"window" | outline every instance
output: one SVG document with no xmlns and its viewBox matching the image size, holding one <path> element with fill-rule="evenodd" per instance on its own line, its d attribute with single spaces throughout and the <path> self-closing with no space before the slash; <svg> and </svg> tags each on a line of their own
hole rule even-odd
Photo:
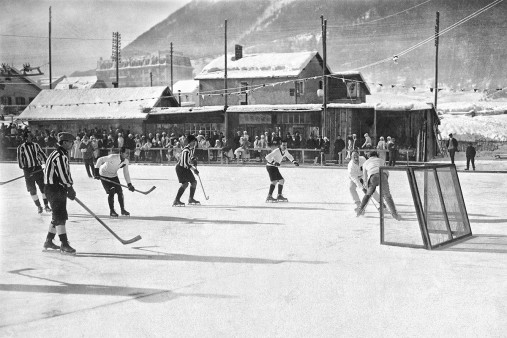
<svg viewBox="0 0 507 338">
<path fill-rule="evenodd" d="M 240 105 L 247 105 L 248 103 L 248 91 L 247 93 L 248 87 L 248 83 L 246 82 L 241 82 L 241 92 Z"/>
<path fill-rule="evenodd" d="M 4 105 L 12 105 L 12 98 L 7 96 L 3 96 L 2 98 L 1 96 L 1 104 Z"/>
<path fill-rule="evenodd" d="M 16 105 L 25 105 L 26 103 L 26 101 L 24 97 L 16 97 Z"/>
<path fill-rule="evenodd" d="M 299 96 L 300 96 L 304 95 L 305 89 L 305 82 L 303 81 L 300 81 L 296 82 L 296 87 L 298 95 Z"/>
</svg>

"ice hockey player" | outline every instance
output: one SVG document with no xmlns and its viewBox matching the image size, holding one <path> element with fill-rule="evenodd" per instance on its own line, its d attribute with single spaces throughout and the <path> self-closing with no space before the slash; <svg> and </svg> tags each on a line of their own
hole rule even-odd
<svg viewBox="0 0 507 338">
<path fill-rule="evenodd" d="M 352 153 L 350 162 L 348 163 L 349 185 L 349 191 L 351 196 L 353 200 L 356 205 L 355 210 L 361 205 L 361 201 L 358 194 L 356 190 L 358 188 L 362 190 L 366 194 L 367 190 L 365 187 L 363 179 L 363 172 L 362 168 L 367 158 L 360 156 L 357 150 L 353 150 Z M 374 191 L 372 197 L 380 204 L 380 197 L 376 191 Z"/>
<path fill-rule="evenodd" d="M 49 156 L 45 164 L 44 175 L 45 192 L 52 209 L 52 219 L 45 242 L 43 246 L 44 250 L 59 250 L 63 254 L 75 255 L 76 250 L 69 245 L 65 224 L 68 218 L 67 207 L 67 198 L 74 200 L 76 196 L 76 192 L 73 188 L 73 182 L 70 171 L 68 152 L 73 146 L 75 138 L 72 134 L 64 132 L 58 133 L 58 142 L 57 147 Z M 52 243 L 57 232 L 61 243 L 60 247 Z"/>
<path fill-rule="evenodd" d="M 356 213 L 357 216 L 363 215 L 367 204 L 372 195 L 376 190 L 377 186 L 379 186 L 382 180 L 382 183 L 384 199 L 393 217 L 397 220 L 401 219 L 396 210 L 396 208 L 390 192 L 388 180 L 388 174 L 385 170 L 380 177 L 380 167 L 385 165 L 385 161 L 378 157 L 377 151 L 370 151 L 370 158 L 363 163 L 363 178 L 364 182 L 367 182 L 367 190 L 362 200 L 361 205 L 357 208 Z"/>
<path fill-rule="evenodd" d="M 179 183 L 181 183 L 181 185 L 172 206 L 184 206 L 185 204 L 179 200 L 190 183 L 190 191 L 188 203 L 190 205 L 198 205 L 201 203 L 193 198 L 196 190 L 197 182 L 192 172 L 193 171 L 196 175 L 200 174 L 196 167 L 197 163 L 194 157 L 194 152 L 197 145 L 197 140 L 195 136 L 191 134 L 187 136 L 185 141 L 186 145 L 183 149 L 175 168 Z"/>
<path fill-rule="evenodd" d="M 280 173 L 278 168 L 282 162 L 283 158 L 287 158 L 290 161 L 296 166 L 299 166 L 299 163 L 295 161 L 292 155 L 288 152 L 287 147 L 287 140 L 282 140 L 280 145 L 265 157 L 267 162 L 266 166 L 269 176 L 271 182 L 268 195 L 265 202 L 288 202 L 287 198 L 285 198 L 282 194 L 283 187 L 284 183 L 284 179 Z M 277 183 L 278 183 L 278 195 L 276 199 L 273 198 L 272 194 L 274 190 Z"/>
<path fill-rule="evenodd" d="M 36 183 L 41 191 L 46 213 L 52 211 L 48 204 L 48 201 L 44 192 L 44 175 L 42 165 L 47 160 L 47 156 L 43 151 L 39 144 L 32 142 L 33 136 L 29 130 L 26 130 L 23 135 L 24 141 L 17 149 L 17 158 L 19 167 L 23 170 L 27 191 L 30 193 L 31 197 L 38 209 L 38 213 L 42 214 L 43 210 L 37 192 Z"/>
<path fill-rule="evenodd" d="M 127 183 L 129 190 L 133 192 L 135 189 L 131 182 L 128 166 L 129 165 L 128 150 L 124 147 L 120 147 L 120 154 L 111 154 L 107 156 L 100 157 L 95 164 L 94 173 L 94 179 L 100 179 L 105 191 L 108 196 L 108 202 L 110 210 L 110 217 L 118 217 L 118 215 L 114 208 L 114 195 L 117 194 L 117 198 L 120 205 L 121 215 L 126 216 L 130 216 L 130 213 L 124 208 L 124 197 L 122 188 L 118 176 L 117 171 L 122 168 L 124 177 Z M 101 177 L 109 180 L 108 182 Z"/>
</svg>

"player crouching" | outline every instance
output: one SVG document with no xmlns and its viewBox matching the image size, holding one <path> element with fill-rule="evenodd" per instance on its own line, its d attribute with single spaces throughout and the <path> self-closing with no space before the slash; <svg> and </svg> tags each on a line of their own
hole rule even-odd
<svg viewBox="0 0 507 338">
<path fill-rule="evenodd" d="M 128 166 L 129 162 L 127 148 L 122 147 L 119 154 L 113 154 L 101 157 L 96 161 L 94 172 L 95 177 L 94 178 L 99 180 L 105 178 L 101 180 L 105 191 L 108 196 L 108 202 L 110 210 L 110 217 L 118 217 L 118 215 L 114 209 L 114 195 L 117 194 L 117 198 L 121 209 L 121 215 L 126 216 L 130 216 L 129 212 L 125 210 L 124 203 L 124 197 L 122 188 L 118 176 L 117 172 L 121 167 L 123 170 L 124 177 L 128 185 L 128 189 L 133 192 L 135 189 L 131 183 Z"/>
<path fill-rule="evenodd" d="M 295 161 L 292 155 L 288 152 L 287 147 L 287 141 L 283 140 L 279 147 L 274 150 L 265 157 L 267 162 L 266 166 L 269 176 L 271 182 L 268 195 L 265 202 L 288 202 L 287 198 L 285 198 L 282 194 L 284 182 L 284 179 L 280 173 L 278 168 L 283 159 L 286 158 L 290 161 L 296 166 L 299 166 L 299 163 Z M 278 195 L 276 199 L 273 198 L 272 194 L 274 190 L 277 183 L 278 183 Z"/>
</svg>

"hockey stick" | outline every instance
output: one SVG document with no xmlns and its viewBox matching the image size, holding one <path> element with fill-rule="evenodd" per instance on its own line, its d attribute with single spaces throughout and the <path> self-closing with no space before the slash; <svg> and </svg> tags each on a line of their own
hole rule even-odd
<svg viewBox="0 0 507 338">
<path fill-rule="evenodd" d="M 209 200 L 209 196 L 206 195 L 202 182 L 199 175 L 197 173 L 197 176 L 199 179 L 201 187 L 203 191 L 204 196 L 206 200 Z"/>
<path fill-rule="evenodd" d="M 79 204 L 91 215 L 103 226 L 117 239 L 123 244 L 130 244 L 135 242 L 141 239 L 141 238 L 140 234 L 133 238 L 128 240 L 124 240 L 121 238 L 110 228 L 96 215 L 83 203 L 76 197 L 75 196 L 75 201 Z"/>
<path fill-rule="evenodd" d="M 22 178 L 26 176 L 22 175 L 22 176 L 3 182 L 0 182 L 0 185 L 3 185 L 14 181 Z M 31 173 L 30 176 L 43 170 L 44 169 L 40 169 L 36 171 Z"/>
<path fill-rule="evenodd" d="M 126 185 L 121 184 L 105 178 L 104 177 L 100 177 L 100 179 L 117 185 L 124 187 L 128 189 L 128 186 Z M 135 191 L 143 194 L 146 195 L 152 192 L 156 187 L 157 186 L 153 186 L 147 191 L 142 191 L 135 189 L 133 190 Z"/>
</svg>

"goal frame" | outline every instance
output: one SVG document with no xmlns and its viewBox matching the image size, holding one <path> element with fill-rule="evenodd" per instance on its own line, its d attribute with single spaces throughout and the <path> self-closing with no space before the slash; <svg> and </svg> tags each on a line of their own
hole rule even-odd
<svg viewBox="0 0 507 338">
<path fill-rule="evenodd" d="M 386 245 L 419 248 L 424 248 L 430 250 L 443 247 L 455 242 L 472 236 L 472 232 L 463 196 L 459 179 L 456 168 L 454 164 L 426 164 L 420 165 L 402 166 L 394 167 L 384 166 L 380 168 L 380 176 L 385 172 L 394 171 L 402 171 L 406 172 L 410 188 L 412 200 L 414 204 L 422 240 L 422 245 L 408 243 L 394 242 L 385 240 L 385 217 L 383 208 L 380 208 L 380 243 Z M 420 193 L 419 189 L 428 189 L 428 183 L 423 187 L 419 187 L 416 178 L 416 172 L 422 171 L 429 175 L 433 175 L 437 188 L 438 198 L 445 223 L 446 230 L 440 232 L 447 235 L 450 239 L 437 243 L 432 243 L 428 226 L 428 219 L 425 213 L 427 201 L 422 201 L 420 196 L 427 197 L 427 192 Z M 454 191 L 461 216 L 463 230 L 463 232 L 452 231 L 437 170 L 440 169 L 448 169 L 451 175 Z M 380 194 L 382 200 L 383 198 L 383 188 L 381 179 L 380 186 Z"/>
</svg>

